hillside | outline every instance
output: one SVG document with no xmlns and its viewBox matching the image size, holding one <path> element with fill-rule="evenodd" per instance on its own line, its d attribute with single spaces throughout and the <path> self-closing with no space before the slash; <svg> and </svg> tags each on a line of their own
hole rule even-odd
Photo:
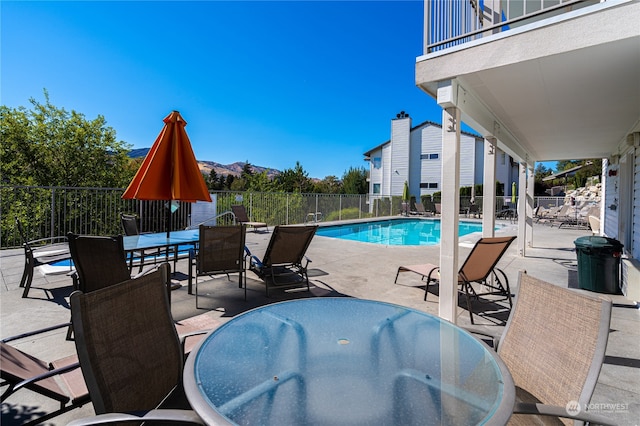
<svg viewBox="0 0 640 426">
<path fill-rule="evenodd" d="M 225 176 L 232 175 L 236 177 L 240 176 L 245 164 L 244 162 L 237 162 L 225 165 L 211 161 L 205 161 L 197 160 L 200 170 L 209 175 L 213 169 L 218 176 Z M 267 175 L 270 179 L 282 173 L 278 170 L 260 166 L 252 165 L 252 168 L 255 173 L 262 173 L 263 171 L 267 171 Z M 133 158 L 137 158 L 146 156 L 149 150 L 149 148 L 132 149 L 129 153 L 129 157 Z"/>
</svg>

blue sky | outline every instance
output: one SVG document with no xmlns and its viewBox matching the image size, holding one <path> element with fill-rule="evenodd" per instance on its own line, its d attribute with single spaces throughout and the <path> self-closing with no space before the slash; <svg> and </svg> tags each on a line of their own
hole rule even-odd
<svg viewBox="0 0 640 426">
<path fill-rule="evenodd" d="M 390 120 L 402 109 L 411 115 L 414 125 L 426 120 L 441 122 L 441 110 L 433 99 L 414 86 L 415 57 L 422 55 L 423 1 L 206 1 L 178 2 L 160 1 L 66 2 L 1 1 L 1 104 L 11 107 L 30 106 L 29 97 L 44 102 L 43 89 L 47 88 L 52 104 L 82 113 L 91 120 L 101 113 L 120 139 L 137 148 L 150 147 L 163 126 L 162 119 L 173 110 L 179 110 L 188 123 L 187 129 L 197 158 L 226 164 L 241 161 L 282 170 L 292 168 L 298 160 L 311 177 L 340 176 L 351 167 L 366 166 L 362 154 L 390 138 Z"/>
</svg>

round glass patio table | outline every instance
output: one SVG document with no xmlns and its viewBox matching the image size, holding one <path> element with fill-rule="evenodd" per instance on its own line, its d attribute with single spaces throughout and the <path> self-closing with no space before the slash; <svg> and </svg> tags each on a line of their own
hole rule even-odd
<svg viewBox="0 0 640 426">
<path fill-rule="evenodd" d="M 435 316 L 405 307 L 382 302 L 349 298 L 313 298 L 270 304 L 241 314 L 210 333 L 188 357 L 184 373 L 184 386 L 190 404 L 207 424 L 272 425 L 376 425 L 505 424 L 511 415 L 514 403 L 514 385 L 509 372 L 494 351 L 462 329 Z"/>
</svg>

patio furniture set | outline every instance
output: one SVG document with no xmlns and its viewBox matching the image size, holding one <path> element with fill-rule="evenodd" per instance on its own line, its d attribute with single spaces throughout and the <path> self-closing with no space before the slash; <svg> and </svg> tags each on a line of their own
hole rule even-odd
<svg viewBox="0 0 640 426">
<path fill-rule="evenodd" d="M 509 420 L 527 423 L 550 416 L 611 425 L 607 419 L 582 409 L 588 406 L 604 359 L 612 307 L 611 300 L 561 288 L 522 273 L 514 302 L 506 275 L 496 266 L 515 237 L 483 238 L 474 246 L 459 272 L 459 293 L 464 294 L 473 324 L 472 300 L 508 301 L 509 318 L 502 336 L 489 336 L 475 329 L 464 329 L 425 312 L 383 302 L 346 298 L 313 298 L 270 304 L 238 315 L 222 326 L 204 314 L 176 323 L 171 314 L 171 267 L 162 256 L 159 265 L 131 274 L 134 263 L 125 253 L 160 253 L 189 243 L 189 294 L 194 290 L 198 301 L 198 276 L 238 273 L 238 286 L 246 291 L 246 270 L 251 270 L 265 282 L 265 290 L 309 285 L 306 252 L 318 226 L 275 226 L 262 259 L 245 248 L 246 224 L 235 226 L 202 226 L 197 230 L 172 232 L 161 245 L 159 233 L 112 237 L 68 236 L 70 252 L 76 268 L 69 323 L 58 325 L 72 330 L 78 355 L 49 364 L 21 351 L 9 343 L 27 334 L 1 340 L 2 354 L 3 399 L 24 387 L 60 401 L 61 409 L 33 422 L 40 422 L 91 401 L 97 416 L 72 422 L 74 426 L 104 422 L 176 420 L 195 424 L 333 424 L 358 423 L 423 424 L 427 417 L 439 424 L 506 424 Z M 397 274 L 413 271 L 425 283 L 425 300 L 430 287 L 439 280 L 437 264 L 399 266 Z M 67 380 L 67 389 L 52 386 L 54 376 Z"/>
</svg>

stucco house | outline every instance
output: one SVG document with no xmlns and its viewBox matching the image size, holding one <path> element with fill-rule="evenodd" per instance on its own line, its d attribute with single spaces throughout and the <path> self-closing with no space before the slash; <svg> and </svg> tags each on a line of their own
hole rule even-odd
<svg viewBox="0 0 640 426">
<path fill-rule="evenodd" d="M 442 125 L 431 121 L 425 121 L 413 127 L 411 117 L 402 110 L 391 122 L 391 139 L 364 153 L 365 159 L 369 164 L 369 200 L 403 195 L 404 181 L 408 182 L 410 195 L 418 198 L 423 195 L 429 195 L 441 191 L 442 169 Z M 460 173 L 460 187 L 469 187 L 483 183 L 484 151 L 484 139 L 479 135 L 467 132 L 461 132 L 460 143 L 461 156 Z M 504 185 L 504 195 L 511 197 L 512 183 L 518 181 L 518 163 L 504 151 L 497 149 L 496 181 Z"/>
<path fill-rule="evenodd" d="M 519 163 L 518 252 L 524 257 L 534 238 L 532 224 L 534 173 L 535 162 L 574 159 L 603 158 L 602 178 L 604 190 L 600 232 L 605 236 L 617 239 L 624 245 L 622 264 L 622 289 L 628 299 L 640 302 L 640 24 L 640 2 L 632 0 L 602 0 L 547 2 L 528 0 L 509 2 L 495 0 L 452 2 L 455 7 L 442 7 L 443 1 L 424 0 L 423 54 L 416 59 L 415 73 L 416 85 L 442 107 L 442 123 L 451 123 L 442 131 L 443 147 L 442 158 L 451 172 L 442 176 L 442 220 L 440 315 L 452 321 L 456 318 L 456 291 L 458 264 L 458 190 L 463 168 L 460 158 L 463 137 L 459 123 L 463 122 L 484 138 L 484 181 L 492 180 L 496 165 L 495 147 L 505 151 Z M 490 237 L 494 231 L 494 216 L 485 200 L 483 220 L 483 234 Z M 485 184 L 484 197 L 495 197 Z"/>
</svg>

